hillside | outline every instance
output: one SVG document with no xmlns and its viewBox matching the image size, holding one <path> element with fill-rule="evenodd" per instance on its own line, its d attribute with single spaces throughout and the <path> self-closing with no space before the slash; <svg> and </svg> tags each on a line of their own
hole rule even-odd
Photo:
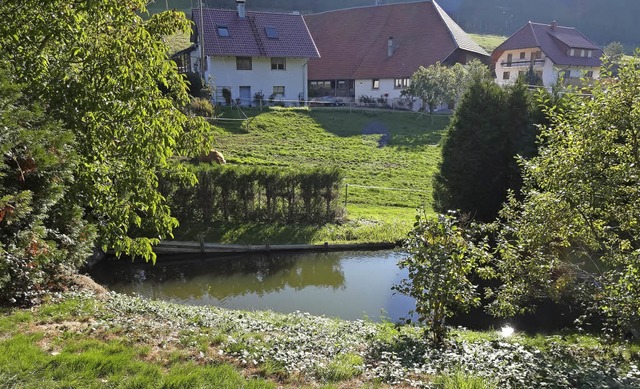
<svg viewBox="0 0 640 389">
<path fill-rule="evenodd" d="M 439 4 L 467 31 L 473 33 L 509 36 L 529 21 L 548 23 L 556 19 L 559 24 L 577 28 L 596 43 L 603 46 L 613 41 L 620 41 L 625 45 L 628 53 L 640 45 L 640 25 L 637 21 L 637 15 L 640 15 L 640 1 L 629 1 L 615 0 L 606 2 L 593 0 L 438 0 Z M 253 10 L 276 11 L 296 11 L 304 13 L 313 13 L 342 8 L 373 5 L 376 0 L 248 0 L 246 9 Z M 159 12 L 167 7 L 182 10 L 188 13 L 194 0 L 156 0 L 148 6 L 150 12 Z M 205 6 L 215 8 L 234 8 L 235 0 L 203 0 Z M 408 0 L 382 0 L 383 3 L 400 3 Z"/>
<path fill-rule="evenodd" d="M 216 121 L 216 148 L 223 152 L 229 165 L 276 166 L 285 169 L 291 168 L 338 167 L 345 171 L 347 187 L 341 188 L 341 203 L 346 202 L 346 217 L 343 224 L 318 227 L 282 226 L 277 228 L 265 226 L 269 231 L 258 231 L 252 226 L 226 226 L 227 230 L 209 231 L 208 241 L 246 243 L 267 239 L 272 243 L 372 242 L 402 240 L 411 228 L 417 208 L 424 206 L 431 213 L 432 179 L 440 159 L 439 141 L 449 120 L 449 116 L 436 116 L 432 127 L 428 118 L 412 112 L 368 111 L 325 108 L 306 111 L 272 111 L 246 110 L 252 118 L 246 131 L 236 122 Z M 191 238 L 191 229 L 181 228 L 177 236 Z M 222 119 L 237 117 L 237 111 L 225 111 Z"/>
</svg>

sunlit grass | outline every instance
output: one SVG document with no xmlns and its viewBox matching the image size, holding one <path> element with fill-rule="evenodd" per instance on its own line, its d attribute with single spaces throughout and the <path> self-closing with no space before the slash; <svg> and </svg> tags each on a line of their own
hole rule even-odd
<svg viewBox="0 0 640 389">
<path fill-rule="evenodd" d="M 506 36 L 493 35 L 487 34 L 488 35 L 482 34 L 473 34 L 469 33 L 468 35 L 489 53 L 490 53 L 501 44 L 509 37 Z"/>
<path fill-rule="evenodd" d="M 338 167 L 345 172 L 345 186 L 340 189 L 338 202 L 347 209 L 343 219 L 340 223 L 320 226 L 296 225 L 218 223 L 214 226 L 183 226 L 176 234 L 176 239 L 195 239 L 200 233 L 207 241 L 226 243 L 281 244 L 371 242 L 395 242 L 403 239 L 412 227 L 417 209 L 423 207 L 432 214 L 432 178 L 436 172 L 440 156 L 439 142 L 450 119 L 448 116 L 435 115 L 433 126 L 430 119 L 413 112 L 374 110 L 340 109 L 277 110 L 246 108 L 242 111 L 223 109 L 220 113 L 221 118 L 241 118 L 245 115 L 251 118 L 245 126 L 238 122 L 215 121 L 216 148 L 224 153 L 228 164 L 279 167 L 283 169 Z"/>
</svg>

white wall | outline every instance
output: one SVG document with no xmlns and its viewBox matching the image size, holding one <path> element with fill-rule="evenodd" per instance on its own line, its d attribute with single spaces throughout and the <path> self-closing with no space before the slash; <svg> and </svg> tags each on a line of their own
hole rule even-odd
<svg viewBox="0 0 640 389">
<path fill-rule="evenodd" d="M 298 101 L 301 93 L 306 100 L 308 96 L 307 87 L 307 59 L 295 58 L 286 58 L 286 70 L 271 70 L 271 58 L 252 57 L 252 70 L 236 70 L 236 56 L 228 56 L 226 57 L 207 57 L 208 65 L 205 79 L 220 90 L 225 87 L 231 90 L 233 99 L 240 98 L 240 86 L 251 86 L 251 100 L 256 92 L 262 91 L 265 101 L 273 93 L 273 86 L 285 86 L 285 96 L 275 96 L 275 101 L 286 100 Z M 254 105 L 253 101 L 242 101 L 240 105 Z M 214 93 L 214 98 L 220 100 L 221 93 Z"/>
<path fill-rule="evenodd" d="M 403 89 L 397 89 L 394 87 L 395 83 L 395 79 L 380 79 L 379 89 L 373 89 L 372 87 L 373 79 L 355 79 L 355 98 L 357 102 L 361 96 L 370 96 L 376 98 L 383 96 L 385 93 L 388 94 L 388 99 L 400 98 L 400 94 Z"/>
<path fill-rule="evenodd" d="M 496 75 L 496 82 L 500 85 L 512 84 L 516 82 L 520 71 L 526 72 L 529 70 L 531 57 L 539 48 L 531 48 L 505 51 L 498 60 L 495 67 Z M 539 63 L 534 63 L 534 70 L 542 70 L 542 81 L 544 86 L 548 87 L 553 85 L 557 82 L 558 76 L 566 70 L 570 70 L 572 78 L 580 78 L 584 76 L 588 70 L 593 71 L 593 79 L 599 79 L 599 67 L 581 67 L 577 66 L 569 67 L 557 67 L 543 52 L 542 57 L 544 64 Z M 503 65 L 503 62 L 507 62 L 508 54 L 512 54 L 512 66 Z M 510 79 L 503 79 L 504 72 L 510 72 Z M 520 59 L 520 52 L 525 52 L 525 56 L 524 61 Z M 523 63 L 517 63 L 523 61 Z"/>
</svg>

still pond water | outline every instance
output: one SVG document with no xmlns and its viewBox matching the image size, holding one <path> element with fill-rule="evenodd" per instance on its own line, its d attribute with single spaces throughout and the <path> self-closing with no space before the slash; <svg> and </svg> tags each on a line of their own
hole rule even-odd
<svg viewBox="0 0 640 389">
<path fill-rule="evenodd" d="M 139 295 L 146 298 L 192 305 L 212 305 L 230 309 L 251 310 L 270 310 L 286 313 L 298 311 L 350 320 L 364 318 L 376 321 L 383 319 L 397 321 L 406 316 L 415 305 L 414 299 L 392 292 L 391 287 L 407 277 L 407 271 L 399 269 L 397 263 L 407 254 L 400 251 L 375 251 L 371 252 L 343 252 L 252 255 L 202 258 L 158 258 L 156 265 L 126 261 L 106 260 L 91 270 L 91 274 L 96 281 L 120 293 Z"/>
</svg>

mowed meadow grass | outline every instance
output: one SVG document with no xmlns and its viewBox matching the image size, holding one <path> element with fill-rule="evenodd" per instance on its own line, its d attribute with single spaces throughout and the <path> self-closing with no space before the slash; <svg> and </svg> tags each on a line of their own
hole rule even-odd
<svg viewBox="0 0 640 389">
<path fill-rule="evenodd" d="M 340 202 L 347 205 L 345 217 L 341 223 L 322 226 L 241 226 L 222 223 L 214 227 L 198 226 L 185 226 L 178 232 L 177 237 L 191 238 L 204 228 L 207 240 L 233 243 L 276 243 L 365 242 L 393 241 L 402 240 L 412 226 L 417 209 L 423 207 L 431 213 L 432 191 L 432 178 L 436 172 L 440 158 L 440 141 L 450 117 L 436 114 L 433 125 L 427 116 L 412 112 L 384 110 L 358 110 L 341 107 L 334 109 L 248 109 L 243 112 L 250 117 L 242 126 L 240 122 L 224 120 L 242 117 L 237 110 L 223 110 L 214 125 L 217 149 L 223 152 L 228 164 L 279 167 L 283 169 L 298 169 L 320 167 L 338 167 L 345 172 L 345 184 L 340 191 Z"/>
</svg>

